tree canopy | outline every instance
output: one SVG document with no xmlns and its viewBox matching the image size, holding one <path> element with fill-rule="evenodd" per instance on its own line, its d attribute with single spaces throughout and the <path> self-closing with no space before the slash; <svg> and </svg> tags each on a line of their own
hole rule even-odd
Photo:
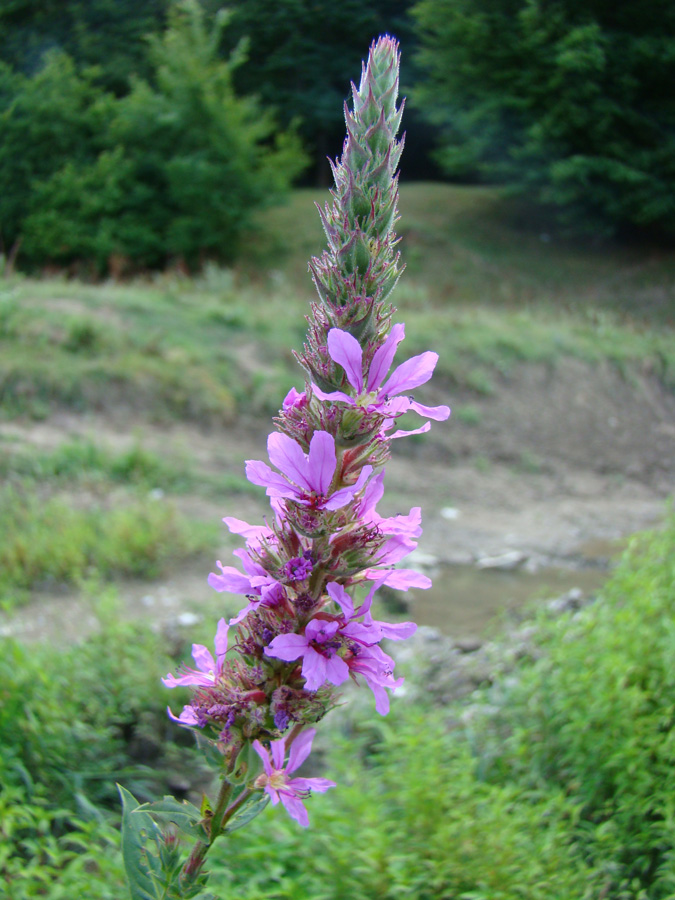
<svg viewBox="0 0 675 900">
<path fill-rule="evenodd" d="M 413 10 L 421 43 L 418 61 L 425 75 L 413 95 L 418 105 L 444 130 L 439 159 L 448 176 L 511 183 L 542 203 L 558 209 L 564 221 L 578 229 L 610 231 L 624 225 L 659 226 L 675 231 L 675 6 L 668 0 L 651 0 L 628 4 L 594 0 L 423 0 Z"/>
</svg>

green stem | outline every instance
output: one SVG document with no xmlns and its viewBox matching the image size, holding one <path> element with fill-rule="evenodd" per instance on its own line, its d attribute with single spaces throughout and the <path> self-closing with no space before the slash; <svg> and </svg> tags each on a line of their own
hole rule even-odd
<svg viewBox="0 0 675 900">
<path fill-rule="evenodd" d="M 209 842 L 198 841 L 193 849 L 181 872 L 180 881 L 188 884 L 193 881 L 200 871 L 210 847 L 221 832 L 223 820 L 227 810 L 227 805 L 234 786 L 224 778 L 217 800 L 216 805 L 210 820 L 209 833 Z"/>
</svg>

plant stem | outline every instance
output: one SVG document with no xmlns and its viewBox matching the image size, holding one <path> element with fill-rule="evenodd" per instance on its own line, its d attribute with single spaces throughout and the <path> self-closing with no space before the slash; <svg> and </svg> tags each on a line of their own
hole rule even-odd
<svg viewBox="0 0 675 900">
<path fill-rule="evenodd" d="M 216 805 L 210 820 L 209 833 L 209 842 L 198 841 L 183 867 L 180 878 L 181 883 L 187 882 L 189 884 L 199 873 L 209 849 L 221 832 L 223 820 L 227 810 L 227 805 L 234 786 L 228 781 L 224 779 L 220 789 Z"/>
</svg>

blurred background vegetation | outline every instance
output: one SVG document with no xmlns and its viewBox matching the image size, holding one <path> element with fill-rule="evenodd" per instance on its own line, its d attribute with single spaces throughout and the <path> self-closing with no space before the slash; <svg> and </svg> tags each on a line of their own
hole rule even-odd
<svg viewBox="0 0 675 900">
<path fill-rule="evenodd" d="M 543 218 L 573 233 L 673 236 L 675 227 L 675 7 L 665 0 L 639 6 L 570 0 L 417 0 L 329 3 L 292 0 L 231 0 L 225 13 L 216 0 L 58 0 L 11 0 L 0 7 L 0 251 L 10 263 L 32 271 L 65 267 L 81 275 L 120 275 L 177 264 L 196 270 L 207 260 L 233 262 L 255 209 L 278 202 L 295 183 L 327 185 L 331 174 L 325 158 L 339 155 L 343 133 L 342 106 L 367 44 L 379 33 L 392 32 L 403 42 L 403 91 L 410 95 L 403 180 L 443 177 L 465 183 L 498 183 L 529 198 Z"/>
</svg>

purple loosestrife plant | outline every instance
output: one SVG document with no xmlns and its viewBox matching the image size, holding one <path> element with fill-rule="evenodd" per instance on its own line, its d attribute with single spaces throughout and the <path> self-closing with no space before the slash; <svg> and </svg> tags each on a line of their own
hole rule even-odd
<svg viewBox="0 0 675 900">
<path fill-rule="evenodd" d="M 312 306 L 306 343 L 298 358 L 307 374 L 304 392 L 289 391 L 267 443 L 269 462 L 250 460 L 245 465 L 248 480 L 267 489 L 273 514 L 265 525 L 252 525 L 232 517 L 223 520 L 246 544 L 234 553 L 242 567 L 221 564 L 208 582 L 217 591 L 243 595 L 247 603 L 229 623 L 220 619 L 215 639 L 215 656 L 203 645 L 193 645 L 195 668 L 187 667 L 163 680 L 166 687 L 190 686 L 192 698 L 173 719 L 194 731 L 201 746 L 216 765 L 222 785 L 214 803 L 205 798 L 200 809 L 170 798 L 140 805 L 123 789 L 123 848 L 132 899 L 195 897 L 207 883 L 203 863 L 214 840 L 251 820 L 268 802 L 279 803 L 302 827 L 309 824 L 304 801 L 312 790 L 322 792 L 336 785 L 324 778 L 290 777 L 310 753 L 316 725 L 337 702 L 339 687 L 350 678 L 371 688 L 378 714 L 388 713 L 391 694 L 404 680 L 394 676 L 394 662 L 380 646 L 382 639 L 402 640 L 416 631 L 413 623 L 392 624 L 374 620 L 371 611 L 374 594 L 383 584 L 402 590 L 430 587 L 429 578 L 397 564 L 415 548 L 422 529 L 419 507 L 402 516 L 383 517 L 375 509 L 383 494 L 384 468 L 392 439 L 429 430 L 429 419 L 447 420 L 449 408 L 420 405 L 407 392 L 429 381 L 438 357 L 429 351 L 393 367 L 395 353 L 404 336 L 404 326 L 391 323 L 393 310 L 387 300 L 401 272 L 393 227 L 397 219 L 397 167 L 403 143 L 396 139 L 403 107 L 397 107 L 399 55 L 397 41 L 383 36 L 371 48 L 358 88 L 352 84 L 353 109 L 345 108 L 347 132 L 342 158 L 333 167 L 335 183 L 331 204 L 320 210 L 329 249 L 309 263 L 319 298 Z M 412 410 L 428 420 L 411 432 L 398 429 L 398 418 Z M 196 842 L 186 861 L 182 856 L 175 828 Z"/>
</svg>

